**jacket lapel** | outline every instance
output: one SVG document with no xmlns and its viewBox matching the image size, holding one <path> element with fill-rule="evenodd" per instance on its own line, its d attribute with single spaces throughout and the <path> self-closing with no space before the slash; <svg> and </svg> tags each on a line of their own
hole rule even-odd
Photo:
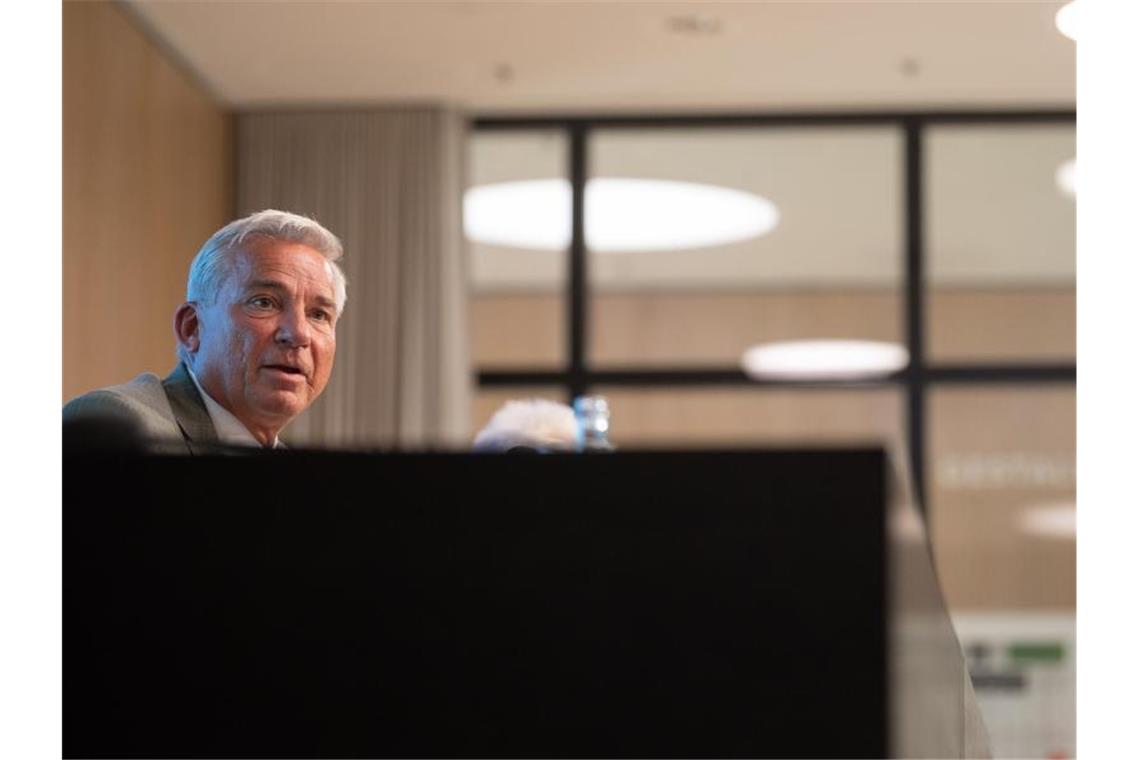
<svg viewBox="0 0 1140 760">
<path fill-rule="evenodd" d="M 218 442 L 217 435 L 204 403 L 193 380 L 184 364 L 180 362 L 176 367 L 162 382 L 163 388 L 170 403 L 173 413 L 191 453 L 197 455 L 209 453 L 209 449 Z"/>
</svg>

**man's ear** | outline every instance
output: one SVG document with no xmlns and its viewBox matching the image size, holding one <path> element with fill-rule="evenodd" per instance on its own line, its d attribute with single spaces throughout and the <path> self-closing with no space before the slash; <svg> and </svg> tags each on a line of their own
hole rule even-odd
<svg viewBox="0 0 1140 760">
<path fill-rule="evenodd" d="M 200 324 L 197 312 L 197 304 L 186 302 L 179 306 L 174 315 L 174 329 L 177 341 L 187 356 L 193 356 L 198 350 L 200 343 Z"/>
</svg>

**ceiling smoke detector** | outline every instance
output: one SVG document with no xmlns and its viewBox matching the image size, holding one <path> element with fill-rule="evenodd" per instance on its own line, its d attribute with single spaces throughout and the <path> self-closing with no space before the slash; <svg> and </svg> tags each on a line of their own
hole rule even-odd
<svg viewBox="0 0 1140 760">
<path fill-rule="evenodd" d="M 695 14 L 686 14 L 684 15 L 671 16 L 667 20 L 666 25 L 670 32 L 682 35 L 695 36 L 707 36 L 719 34 L 721 30 L 721 20 L 714 17 Z"/>
</svg>

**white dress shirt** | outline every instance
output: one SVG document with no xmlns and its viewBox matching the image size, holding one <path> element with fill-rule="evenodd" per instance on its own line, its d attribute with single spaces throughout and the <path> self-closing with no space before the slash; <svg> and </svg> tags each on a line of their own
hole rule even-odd
<svg viewBox="0 0 1140 760">
<path fill-rule="evenodd" d="M 215 401 L 209 394 L 204 391 L 192 369 L 187 366 L 188 371 L 204 401 L 209 415 L 220 443 L 230 445 L 259 447 L 263 446 L 238 418 Z M 276 435 L 271 448 L 278 448 L 280 443 Z"/>
</svg>

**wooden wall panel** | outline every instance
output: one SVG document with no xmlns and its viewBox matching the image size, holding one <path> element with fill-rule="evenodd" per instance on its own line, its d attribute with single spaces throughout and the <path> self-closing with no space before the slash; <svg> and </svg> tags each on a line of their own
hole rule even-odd
<svg viewBox="0 0 1140 760">
<path fill-rule="evenodd" d="M 611 441 L 622 447 L 748 446 L 759 445 L 842 445 L 881 444 L 893 449 L 903 449 L 903 396 L 895 389 L 860 390 L 716 388 L 635 389 L 599 386 L 593 390 L 607 398 L 611 411 Z"/>
<path fill-rule="evenodd" d="M 1071 362 L 1076 360 L 1076 288 L 1068 287 L 983 288 L 940 288 L 931 290 L 928 314 L 928 348 L 930 360 L 940 362 L 981 362 L 1048 361 Z"/>
<path fill-rule="evenodd" d="M 564 298 L 560 294 L 537 293 L 485 296 L 473 295 L 469 302 L 469 322 L 471 326 L 472 342 L 471 356 L 475 366 L 516 366 L 560 369 L 567 360 Z"/>
<path fill-rule="evenodd" d="M 598 366 L 737 365 L 745 349 L 758 342 L 795 339 L 844 338 L 903 342 L 902 294 L 891 290 L 852 289 L 843 291 L 723 291 L 598 293 L 590 302 L 590 360 Z M 928 305 L 928 336 L 932 361 L 1075 361 L 1075 289 L 1051 287 L 991 289 L 979 287 L 931 290 Z M 565 357 L 564 298 L 556 293 L 509 294 L 474 294 L 471 300 L 471 321 L 474 338 L 472 355 L 476 366 L 561 367 Z"/>
<path fill-rule="evenodd" d="M 143 370 L 163 374 L 174 364 L 173 311 L 184 298 L 187 267 L 197 249 L 212 232 L 231 218 L 233 206 L 233 117 L 147 37 L 123 9 L 105 2 L 65 2 L 63 9 L 63 389 L 64 400 L 95 387 L 126 381 Z"/>
<path fill-rule="evenodd" d="M 591 360 L 599 365 L 650 365 L 661 364 L 738 365 L 745 350 L 756 343 L 795 339 L 840 338 L 903 342 L 901 296 L 890 290 L 854 289 L 833 291 L 662 293 L 605 293 L 593 297 L 590 344 Z"/>
</svg>

